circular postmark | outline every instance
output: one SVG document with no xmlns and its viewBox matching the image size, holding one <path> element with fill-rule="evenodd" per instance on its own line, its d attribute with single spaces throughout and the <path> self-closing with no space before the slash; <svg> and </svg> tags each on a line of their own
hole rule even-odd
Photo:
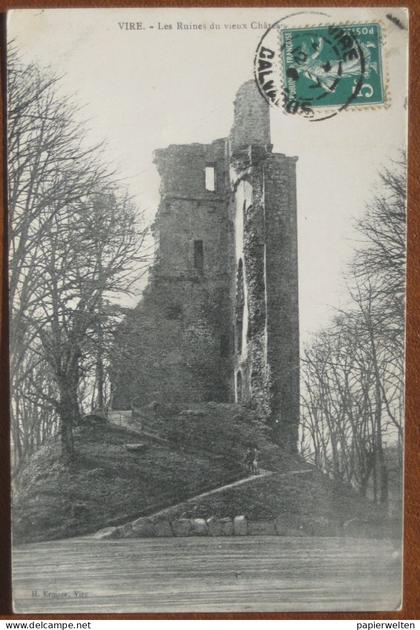
<svg viewBox="0 0 420 630">
<path fill-rule="evenodd" d="M 299 115 L 311 121 L 325 120 L 336 115 L 350 106 L 370 105 L 384 102 L 380 49 L 381 37 L 379 24 L 348 24 L 342 25 L 328 24 L 312 26 L 288 26 L 282 19 L 272 25 L 263 35 L 256 50 L 254 66 L 255 79 L 262 96 L 273 106 L 282 109 L 286 114 Z"/>
</svg>

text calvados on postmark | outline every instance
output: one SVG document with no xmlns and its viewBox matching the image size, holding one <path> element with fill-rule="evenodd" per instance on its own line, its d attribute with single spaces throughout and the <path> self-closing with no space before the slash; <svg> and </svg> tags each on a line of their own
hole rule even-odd
<svg viewBox="0 0 420 630">
<path fill-rule="evenodd" d="M 386 83 L 384 73 L 382 49 L 382 27 L 380 22 L 359 24 L 327 25 L 296 27 L 285 27 L 282 23 L 273 25 L 261 40 L 255 59 L 255 75 L 260 91 L 269 102 L 289 114 L 299 114 L 310 119 L 320 120 L 331 117 L 348 108 L 382 106 L 387 104 Z"/>
</svg>

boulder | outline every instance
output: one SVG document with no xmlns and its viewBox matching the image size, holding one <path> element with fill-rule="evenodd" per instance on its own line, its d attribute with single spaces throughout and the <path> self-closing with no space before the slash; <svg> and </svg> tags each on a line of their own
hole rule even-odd
<svg viewBox="0 0 420 630">
<path fill-rule="evenodd" d="M 201 536 L 207 536 L 208 534 L 208 527 L 206 522 L 205 519 L 201 518 L 194 518 L 192 519 L 191 520 L 191 528 L 190 535 Z"/>
<path fill-rule="evenodd" d="M 114 539 L 119 537 L 118 534 L 118 528 L 116 527 L 109 527 L 102 529 L 95 533 L 94 536 L 95 539 L 103 540 L 110 539 Z"/>
<path fill-rule="evenodd" d="M 189 536 L 191 528 L 191 523 L 189 519 L 178 519 L 173 521 L 172 521 L 171 525 L 172 529 L 174 535 L 178 537 Z"/>
<path fill-rule="evenodd" d="M 172 529 L 170 524 L 168 520 L 158 520 L 154 522 L 154 527 L 155 535 L 158 537 L 172 537 L 173 535 Z"/>
<path fill-rule="evenodd" d="M 281 536 L 285 536 L 286 534 L 286 527 L 284 524 L 283 520 L 280 518 L 276 518 L 274 522 L 275 531 L 277 535 Z"/>
<path fill-rule="evenodd" d="M 208 533 L 209 536 L 221 536 L 222 534 L 222 525 L 219 519 L 217 519 L 217 518 L 213 516 L 207 519 Z"/>
<path fill-rule="evenodd" d="M 221 535 L 224 536 L 232 536 L 234 531 L 232 518 L 226 517 L 220 519 L 221 529 Z"/>
<path fill-rule="evenodd" d="M 235 537 L 236 536 L 246 536 L 248 532 L 248 525 L 246 517 L 243 515 L 238 515 L 240 516 L 235 516 L 233 523 L 233 528 Z"/>
<path fill-rule="evenodd" d="M 248 522 L 248 534 L 256 536 L 271 535 L 276 535 L 275 521 L 270 520 L 266 521 L 260 521 Z"/>
<path fill-rule="evenodd" d="M 132 537 L 153 537 L 155 534 L 153 523 L 149 519 L 145 517 L 141 517 L 131 523 L 132 531 Z"/>
</svg>

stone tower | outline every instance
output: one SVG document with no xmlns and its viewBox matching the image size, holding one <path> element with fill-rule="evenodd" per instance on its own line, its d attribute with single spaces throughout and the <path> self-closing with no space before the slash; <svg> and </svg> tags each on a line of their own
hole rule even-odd
<svg viewBox="0 0 420 630">
<path fill-rule="evenodd" d="M 231 346 L 230 313 L 230 235 L 227 202 L 229 191 L 227 148 L 226 139 L 221 139 L 209 144 L 174 145 L 155 151 L 154 160 L 161 179 L 161 200 L 155 225 L 155 236 L 157 244 L 157 257 L 153 275 L 154 294 L 159 297 L 163 312 L 179 313 L 173 319 L 179 346 L 178 361 L 172 365 L 176 374 L 176 388 L 165 391 L 165 397 L 179 401 L 206 400 L 224 401 L 231 398 L 230 369 Z"/>
<path fill-rule="evenodd" d="M 270 129 L 269 105 L 259 93 L 254 79 L 243 84 L 238 91 L 234 103 L 234 123 L 231 131 L 230 142 L 230 146 L 233 151 L 249 145 L 267 146 L 271 143 Z"/>
<path fill-rule="evenodd" d="M 254 81 L 249 81 L 241 87 L 236 98 L 234 124 L 231 132 L 229 153 L 232 196 L 229 211 L 233 225 L 235 270 L 231 275 L 232 317 L 234 323 L 235 339 L 233 361 L 236 400 L 248 402 L 255 406 L 273 427 L 278 442 L 289 445 L 292 449 L 296 447 L 299 416 L 299 327 L 297 249 L 296 176 L 296 158 L 272 152 L 270 133 L 269 106 L 259 93 Z"/>
<path fill-rule="evenodd" d="M 296 449 L 299 414 L 299 349 L 296 196 L 295 158 L 271 152 L 269 106 L 258 91 L 254 81 L 249 81 L 239 88 L 234 105 L 234 123 L 229 137 L 207 144 L 173 145 L 155 152 L 154 160 L 161 178 L 161 199 L 155 223 L 157 254 L 150 282 L 142 301 L 132 315 L 132 323 L 143 330 L 136 337 L 143 342 L 150 337 L 150 342 L 142 348 L 136 374 L 116 379 L 114 407 L 127 407 L 134 396 L 146 403 L 159 397 L 167 401 L 187 402 L 212 400 L 250 404 L 271 425 L 277 441 L 292 450 Z"/>
</svg>

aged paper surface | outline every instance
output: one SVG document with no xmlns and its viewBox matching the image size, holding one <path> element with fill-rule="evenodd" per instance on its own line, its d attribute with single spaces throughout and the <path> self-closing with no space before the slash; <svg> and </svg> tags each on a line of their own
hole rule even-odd
<svg viewBox="0 0 420 630">
<path fill-rule="evenodd" d="M 21 10 L 8 14 L 8 57 L 9 262 L 14 563 L 14 610 L 21 612 L 73 612 L 395 610 L 401 605 L 402 472 L 404 411 L 405 173 L 408 15 L 404 9 L 269 9 Z"/>
</svg>

